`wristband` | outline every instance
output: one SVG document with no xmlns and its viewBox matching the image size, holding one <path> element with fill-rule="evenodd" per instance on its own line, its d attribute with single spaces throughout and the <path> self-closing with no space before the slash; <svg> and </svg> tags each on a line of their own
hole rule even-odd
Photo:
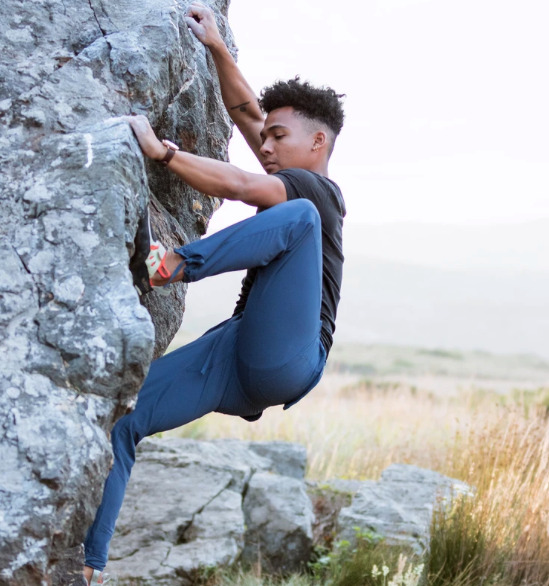
<svg viewBox="0 0 549 586">
<path fill-rule="evenodd" d="M 168 166 L 169 163 L 175 154 L 179 149 L 177 145 L 170 141 L 166 139 L 162 140 L 162 144 L 167 147 L 167 151 L 163 159 L 158 161 L 158 162 L 164 166 Z"/>
</svg>

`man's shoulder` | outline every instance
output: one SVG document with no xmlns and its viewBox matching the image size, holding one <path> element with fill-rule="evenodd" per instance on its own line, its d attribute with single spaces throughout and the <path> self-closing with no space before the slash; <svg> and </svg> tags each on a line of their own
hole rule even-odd
<svg viewBox="0 0 549 586">
<path fill-rule="evenodd" d="M 337 189 L 339 192 L 339 188 L 335 182 L 324 176 L 316 172 L 301 168 L 291 168 L 278 171 L 274 175 L 278 177 L 284 181 L 284 179 L 302 187 L 306 186 L 313 189 L 320 189 L 324 188 L 331 189 Z"/>
<path fill-rule="evenodd" d="M 275 175 L 283 181 L 286 187 L 287 196 L 288 200 L 300 198 L 305 198 L 309 199 L 319 207 L 335 207 L 337 212 L 343 216 L 346 214 L 345 205 L 341 191 L 338 185 L 330 179 L 324 176 L 312 171 L 300 168 L 292 168 L 278 171 Z"/>
</svg>

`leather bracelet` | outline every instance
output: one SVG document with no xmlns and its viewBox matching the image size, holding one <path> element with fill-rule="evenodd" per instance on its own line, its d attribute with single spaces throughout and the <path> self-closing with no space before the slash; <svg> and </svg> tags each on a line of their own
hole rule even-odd
<svg viewBox="0 0 549 586">
<path fill-rule="evenodd" d="M 175 154 L 179 149 L 177 145 L 170 141 L 166 139 L 162 140 L 162 144 L 167 147 L 167 151 L 163 159 L 158 161 L 158 162 L 164 166 L 168 166 L 168 165 Z"/>
</svg>

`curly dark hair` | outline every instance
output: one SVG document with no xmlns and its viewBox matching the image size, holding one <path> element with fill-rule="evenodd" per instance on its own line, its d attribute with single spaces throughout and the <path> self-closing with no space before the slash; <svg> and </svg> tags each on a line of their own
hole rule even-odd
<svg viewBox="0 0 549 586">
<path fill-rule="evenodd" d="M 315 88 L 306 81 L 301 83 L 300 76 L 294 78 L 287 81 L 278 81 L 262 90 L 260 96 L 259 105 L 266 114 L 278 108 L 290 106 L 297 112 L 309 119 L 322 122 L 337 136 L 342 129 L 344 118 L 344 114 L 341 99 L 345 94 L 338 94 L 331 88 L 327 87 Z"/>
</svg>

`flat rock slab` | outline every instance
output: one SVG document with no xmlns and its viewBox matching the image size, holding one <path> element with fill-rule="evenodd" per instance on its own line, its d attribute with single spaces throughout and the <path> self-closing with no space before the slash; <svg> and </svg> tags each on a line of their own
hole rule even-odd
<svg viewBox="0 0 549 586">
<path fill-rule="evenodd" d="M 333 538 L 335 518 L 339 529 L 335 539 L 355 541 L 357 527 L 363 531 L 372 531 L 384 537 L 388 544 L 407 545 L 420 552 L 427 546 L 433 508 L 440 499 L 449 499 L 457 493 L 469 493 L 471 489 L 465 484 L 432 471 L 412 466 L 395 464 L 385 470 L 379 482 L 336 480 L 318 485 L 304 482 L 306 455 L 303 446 L 284 442 L 247 442 L 235 440 L 200 441 L 173 439 L 147 439 L 139 446 L 138 455 L 111 547 L 111 556 L 107 570 L 118 576 L 120 586 L 170 586 L 195 584 L 206 568 L 227 567 L 241 561 L 248 565 L 257 565 L 267 574 L 285 574 L 301 570 L 310 558 L 313 542 L 313 527 L 317 533 L 317 542 L 326 545 L 325 535 L 315 524 L 315 514 L 307 489 L 313 493 L 313 500 L 323 500 L 323 491 L 344 495 L 335 504 L 334 514 L 327 520 L 320 514 L 320 522 Z"/>
<path fill-rule="evenodd" d="M 193 584 L 203 568 L 233 565 L 245 551 L 251 553 L 251 561 L 256 561 L 259 542 L 262 566 L 273 571 L 295 570 L 308 560 L 312 543 L 312 506 L 306 494 L 303 476 L 306 460 L 305 449 L 301 446 L 284 442 L 263 442 L 255 443 L 232 440 L 205 442 L 187 439 L 149 440 L 142 441 L 112 543 L 108 570 L 118 576 L 120 585 L 170 585 Z"/>
<path fill-rule="evenodd" d="M 424 551 L 429 541 L 429 530 L 434 507 L 441 500 L 450 501 L 454 495 L 471 493 L 470 487 L 464 483 L 430 470 L 409 465 L 393 464 L 383 472 L 380 481 L 364 481 L 355 493 L 351 505 L 341 510 L 338 521 L 339 531 L 338 538 L 354 542 L 356 538 L 356 527 L 363 531 L 371 531 L 385 538 L 387 543 L 408 545 L 418 552 Z"/>
</svg>

